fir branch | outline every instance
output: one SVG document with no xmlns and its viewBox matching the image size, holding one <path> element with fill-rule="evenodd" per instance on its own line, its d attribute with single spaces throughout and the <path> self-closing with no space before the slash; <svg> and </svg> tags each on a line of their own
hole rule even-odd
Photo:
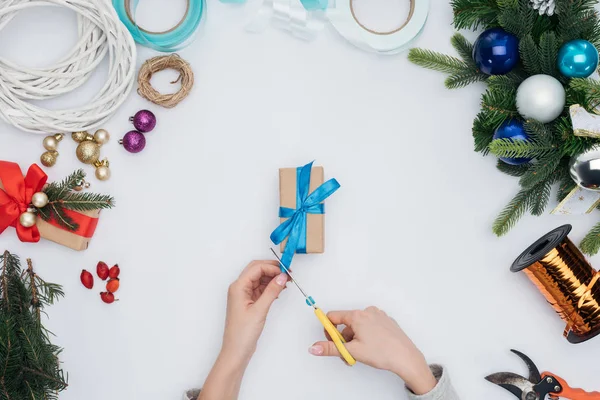
<svg viewBox="0 0 600 400">
<path fill-rule="evenodd" d="M 535 186 L 542 182 L 547 180 L 555 171 L 559 165 L 562 157 L 560 152 L 556 151 L 549 151 L 540 156 L 538 160 L 532 166 L 521 178 L 519 183 L 523 188 L 527 188 Z"/>
<path fill-rule="evenodd" d="M 459 33 L 455 33 L 451 39 L 451 43 L 462 59 L 464 63 L 471 67 L 475 69 L 476 67 L 475 63 L 473 59 L 473 44 L 468 41 L 463 35 Z"/>
<path fill-rule="evenodd" d="M 575 97 L 578 99 L 572 102 L 580 104 L 590 112 L 595 112 L 595 108 L 600 105 L 600 81 L 592 79 L 575 78 L 570 80 L 568 93 L 571 97 Z"/>
<path fill-rule="evenodd" d="M 491 142 L 489 146 L 489 151 L 493 154 L 499 157 L 516 158 L 533 158 L 542 156 L 556 148 L 552 145 L 542 144 L 532 140 L 515 140 L 508 138 L 501 139 L 496 139 Z"/>
<path fill-rule="evenodd" d="M 517 194 L 502 211 L 493 223 L 493 231 L 497 236 L 501 236 L 507 233 L 525 213 L 531 202 L 531 198 L 533 191 L 530 189 L 522 189 Z"/>
<path fill-rule="evenodd" d="M 56 206 L 75 211 L 90 211 L 100 209 L 109 209 L 114 207 L 114 198 L 108 195 L 105 195 L 93 193 L 80 193 L 72 192 L 65 195 L 62 199 L 49 203 L 52 206 Z"/>
<path fill-rule="evenodd" d="M 520 56 L 526 71 L 532 75 L 539 74 L 541 70 L 540 65 L 540 55 L 538 49 L 538 47 L 533 39 L 532 35 L 529 34 L 519 41 L 519 48 Z"/>
<path fill-rule="evenodd" d="M 558 168 L 557 175 L 557 181 L 559 182 L 557 194 L 557 200 L 559 203 L 577 186 L 571 177 L 569 172 L 568 163 L 564 161 L 562 166 Z"/>
<path fill-rule="evenodd" d="M 555 33 L 551 31 L 541 33 L 539 45 L 540 49 L 539 54 L 539 62 L 541 73 L 559 78 L 560 76 L 556 66 L 556 62 L 559 48 L 557 39 Z"/>
<path fill-rule="evenodd" d="M 514 7 L 504 8 L 498 17 L 498 21 L 499 25 L 509 32 L 514 34 L 521 40 L 527 36 L 530 32 L 536 17 L 536 13 L 530 5 L 528 0 L 520 0 Z"/>
<path fill-rule="evenodd" d="M 66 215 L 63 208 L 55 204 L 51 204 L 50 207 L 52 211 L 52 216 L 55 221 L 61 226 L 71 231 L 74 231 L 78 229 L 79 225 L 74 222 L 68 215 Z"/>
<path fill-rule="evenodd" d="M 516 91 L 497 91 L 488 89 L 487 91 L 483 93 L 481 105 L 483 110 L 487 110 L 492 118 L 500 116 L 504 119 L 519 115 L 516 108 Z"/>
<path fill-rule="evenodd" d="M 58 200 L 71 191 L 83 181 L 86 175 L 87 174 L 81 169 L 75 171 L 60 182 L 54 182 L 48 185 L 44 190 L 48 197 L 50 201 Z"/>
<path fill-rule="evenodd" d="M 532 140 L 539 144 L 543 144 L 549 147 L 554 148 L 553 141 L 553 134 L 547 125 L 535 120 L 529 120 L 524 123 L 524 128 Z"/>
<path fill-rule="evenodd" d="M 531 191 L 529 209 L 532 215 L 539 216 L 543 213 L 549 201 L 551 193 L 552 181 L 551 179 L 546 179 L 538 182 L 535 186 L 531 187 Z"/>
<path fill-rule="evenodd" d="M 600 249 L 600 222 L 589 231 L 580 244 L 580 248 L 582 252 L 589 255 L 593 255 L 597 254 Z"/>
<path fill-rule="evenodd" d="M 493 114 L 489 111 L 483 110 L 476 117 L 473 123 L 472 132 L 474 140 L 474 149 L 478 152 L 482 152 L 485 156 L 489 151 L 489 145 L 493 139 L 493 136 L 496 128 L 504 121 L 505 117 L 500 114 Z"/>
<path fill-rule="evenodd" d="M 422 67 L 429 69 L 451 74 L 456 73 L 463 73 L 471 70 L 467 64 L 460 60 L 460 59 L 436 52 L 424 49 L 414 48 L 409 50 L 408 58 L 411 62 Z"/>
<path fill-rule="evenodd" d="M 467 29 L 476 30 L 479 28 L 487 28 L 497 25 L 497 16 L 500 10 L 495 0 L 452 0 L 451 3 L 454 14 L 453 24 L 456 29 Z"/>
<path fill-rule="evenodd" d="M 489 77 L 487 81 L 489 89 L 493 91 L 516 91 L 519 85 L 522 81 L 514 76 L 504 75 L 494 75 Z"/>
<path fill-rule="evenodd" d="M 461 72 L 455 73 L 450 76 L 445 80 L 445 84 L 446 88 L 450 89 L 461 88 L 467 86 L 472 83 L 480 81 L 484 81 L 489 77 L 484 74 L 474 69 L 472 70 L 468 70 Z"/>
<path fill-rule="evenodd" d="M 526 163 L 527 164 L 514 165 L 508 164 L 498 159 L 496 166 L 498 170 L 508 175 L 516 177 L 520 177 L 524 175 L 528 171 L 532 164 Z"/>
</svg>

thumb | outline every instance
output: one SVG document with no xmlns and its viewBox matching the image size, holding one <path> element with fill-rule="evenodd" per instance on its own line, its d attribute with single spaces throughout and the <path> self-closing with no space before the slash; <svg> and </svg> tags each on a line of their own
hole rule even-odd
<svg viewBox="0 0 600 400">
<path fill-rule="evenodd" d="M 278 298 L 279 294 L 283 291 L 288 280 L 288 274 L 282 273 L 271 280 L 263 292 L 260 297 L 256 302 L 256 306 L 266 313 L 269 311 L 270 307 L 274 301 Z"/>
<path fill-rule="evenodd" d="M 333 341 L 320 341 L 313 344 L 309 349 L 309 353 L 315 356 L 334 357 L 341 357 L 339 352 Z M 344 344 L 346 348 L 354 358 L 358 360 L 355 353 L 359 351 L 356 346 L 357 343 L 353 341 L 354 342 L 348 342 Z"/>
</svg>

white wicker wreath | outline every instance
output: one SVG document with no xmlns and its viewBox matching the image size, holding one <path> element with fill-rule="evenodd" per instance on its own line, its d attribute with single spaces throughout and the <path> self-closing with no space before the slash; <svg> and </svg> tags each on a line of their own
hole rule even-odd
<svg viewBox="0 0 600 400">
<path fill-rule="evenodd" d="M 22 130 L 42 134 L 87 130 L 101 125 L 108 120 L 126 98 L 134 84 L 136 51 L 133 39 L 118 17 L 110 2 L 106 0 L 0 0 L 0 32 L 19 11 L 29 8 L 44 6 L 60 6 L 69 8 L 78 14 L 78 28 L 79 40 L 72 50 L 62 59 L 52 66 L 41 68 L 29 68 L 21 66 L 0 57 L 0 118 Z M 97 94 L 88 104 L 71 109 L 49 110 L 30 103 L 31 100 L 49 99 L 69 92 L 81 86 L 108 53 L 109 59 L 109 69 L 107 81 Z"/>
</svg>

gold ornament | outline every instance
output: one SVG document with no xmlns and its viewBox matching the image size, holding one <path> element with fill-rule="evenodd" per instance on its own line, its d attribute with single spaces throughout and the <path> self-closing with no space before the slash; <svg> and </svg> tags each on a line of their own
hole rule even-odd
<svg viewBox="0 0 600 400">
<path fill-rule="evenodd" d="M 105 181 L 109 179 L 111 175 L 111 172 L 109 168 L 109 163 L 107 159 L 104 159 L 104 160 L 96 162 L 94 165 L 96 168 L 95 174 L 96 178 L 102 181 Z"/>
<path fill-rule="evenodd" d="M 49 200 L 47 194 L 43 192 L 38 192 L 33 194 L 31 202 L 36 208 L 41 208 L 45 207 L 48 203 Z"/>
<path fill-rule="evenodd" d="M 54 135 L 48 136 L 44 138 L 43 143 L 44 148 L 49 151 L 56 151 L 59 143 L 63 138 L 63 135 L 59 133 Z"/>
<path fill-rule="evenodd" d="M 100 156 L 100 145 L 92 141 L 82 141 L 78 146 L 76 150 L 76 154 L 78 159 L 83 163 L 88 164 L 93 164 L 97 162 Z"/>
<path fill-rule="evenodd" d="M 82 191 L 84 188 L 87 189 L 92 185 L 90 183 L 84 180 L 83 180 L 75 187 L 74 188 L 75 191 Z"/>
<path fill-rule="evenodd" d="M 26 228 L 29 228 L 35 225 L 36 221 L 36 216 L 33 212 L 27 211 L 28 212 L 23 212 L 20 216 L 19 221 L 22 226 Z"/>
<path fill-rule="evenodd" d="M 57 161 L 57 158 L 59 154 L 57 151 L 47 151 L 42 154 L 40 158 L 40 162 L 45 166 L 47 167 L 51 167 L 55 165 Z"/>
<path fill-rule="evenodd" d="M 96 143 L 100 144 L 101 145 L 105 144 L 109 141 L 110 137 L 110 136 L 109 132 L 104 129 L 100 129 L 95 132 L 93 137 Z"/>
<path fill-rule="evenodd" d="M 78 131 L 80 132 L 76 132 L 72 133 L 72 139 L 77 142 L 80 143 L 86 141 L 90 141 L 94 140 L 94 137 L 86 131 Z"/>
</svg>

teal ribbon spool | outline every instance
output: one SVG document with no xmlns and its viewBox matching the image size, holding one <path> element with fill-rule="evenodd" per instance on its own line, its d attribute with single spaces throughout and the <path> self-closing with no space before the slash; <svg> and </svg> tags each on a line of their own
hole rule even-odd
<svg viewBox="0 0 600 400">
<path fill-rule="evenodd" d="M 138 26 L 135 21 L 135 12 L 140 0 L 112 0 L 113 5 L 120 19 L 129 31 L 136 42 L 144 46 L 163 52 L 173 52 L 182 49 L 191 43 L 204 15 L 206 7 L 205 0 L 187 0 L 187 7 L 185 15 L 179 23 L 174 27 L 166 31 L 160 32 L 151 32 Z"/>
</svg>

